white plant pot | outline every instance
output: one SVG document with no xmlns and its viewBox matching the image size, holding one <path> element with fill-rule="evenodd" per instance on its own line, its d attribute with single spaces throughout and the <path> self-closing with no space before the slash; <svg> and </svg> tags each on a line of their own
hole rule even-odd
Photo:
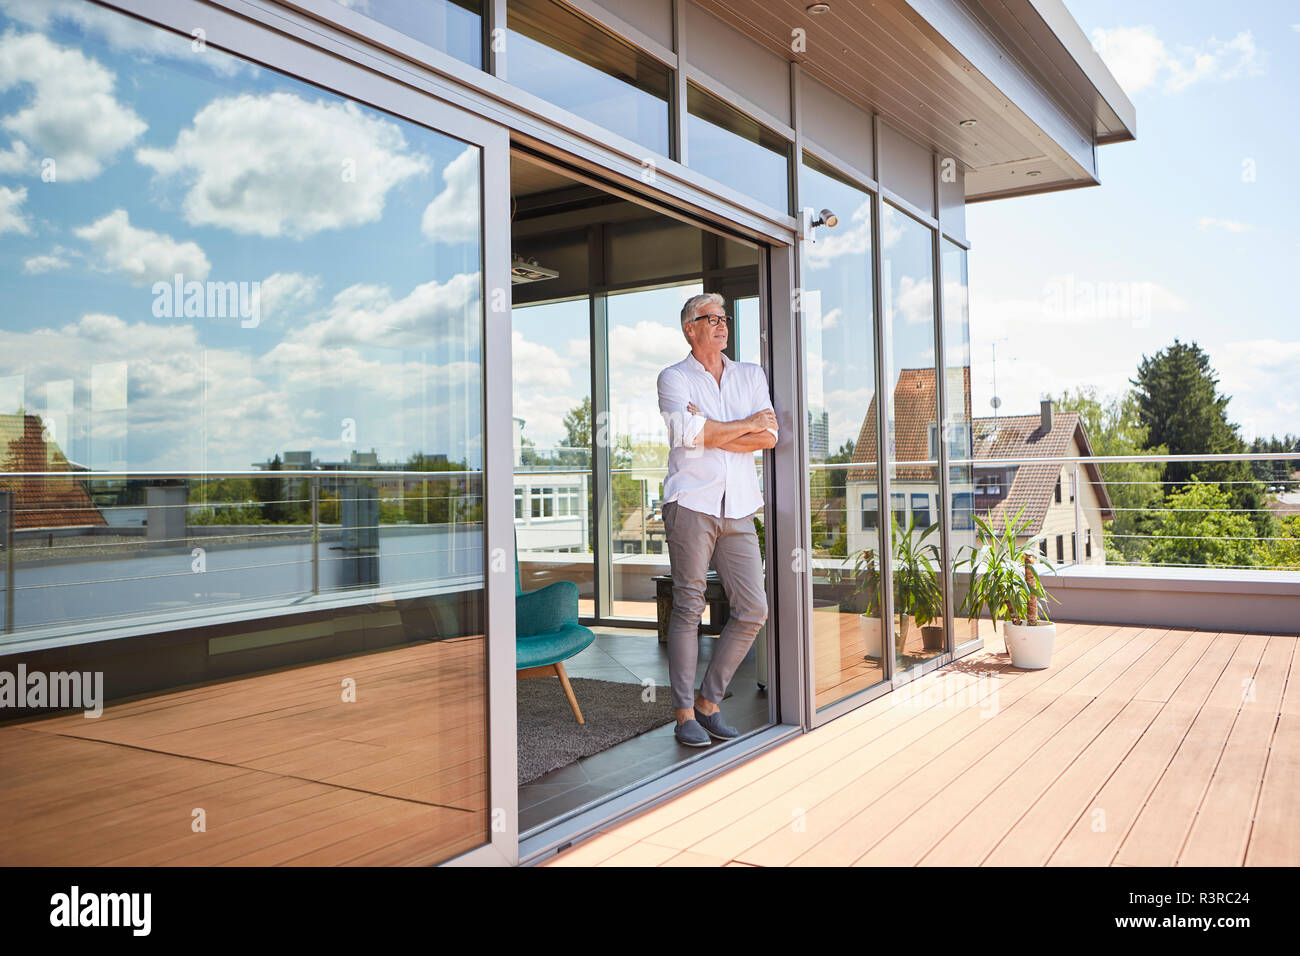
<svg viewBox="0 0 1300 956">
<path fill-rule="evenodd" d="M 882 658 L 881 621 L 877 618 L 864 613 L 859 615 L 862 641 L 865 648 L 865 656 L 878 659 Z"/>
<path fill-rule="evenodd" d="M 1056 633 L 1055 624 L 1019 625 L 1004 620 L 1002 624 L 1004 640 L 1012 659 L 1013 666 L 1023 669 L 1043 669 L 1050 666 Z"/>
</svg>

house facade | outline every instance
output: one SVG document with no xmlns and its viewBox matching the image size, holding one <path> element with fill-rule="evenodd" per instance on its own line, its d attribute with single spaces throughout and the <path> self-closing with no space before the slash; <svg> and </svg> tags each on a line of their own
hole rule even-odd
<svg viewBox="0 0 1300 956">
<path fill-rule="evenodd" d="M 514 864 L 538 859 L 620 817 L 844 714 L 981 645 L 956 623 L 952 565 L 979 499 L 978 429 L 970 414 L 966 204 L 1099 184 L 1098 147 L 1135 138 L 1135 111 L 1060 0 L 881 0 L 877 4 L 737 0 L 86 0 L 0 4 L 0 46 L 17 72 L 0 95 L 1 188 L 13 227 L 0 235 L 9 300 L 0 370 L 0 415 L 40 417 L 10 442 L 47 442 L 74 471 L 26 448 L 7 457 L 0 531 L 48 532 L 14 483 L 71 482 L 66 500 L 120 531 L 109 542 L 64 535 L 59 552 L 9 551 L 0 670 L 102 672 L 108 705 L 97 722 L 33 707 L 0 716 L 3 761 L 76 803 L 77 766 L 122 745 L 101 790 L 160 812 L 112 833 L 93 815 L 61 828 L 67 840 L 23 842 L 37 827 L 29 808 L 0 801 L 7 862 L 280 862 Z M 663 434 L 653 376 L 686 353 L 677 316 L 684 299 L 703 289 L 724 295 L 734 358 L 763 366 L 782 428 L 778 447 L 755 457 L 765 495 L 761 524 L 770 615 L 756 645 L 744 735 L 701 753 L 668 753 L 606 787 L 592 780 L 550 808 L 524 773 L 550 740 L 528 708 L 549 706 L 516 673 L 516 587 L 571 580 L 599 651 L 624 662 L 613 714 L 632 740 L 656 679 L 634 669 L 656 666 L 654 581 L 669 565 L 654 539 Z M 184 821 L 203 794 L 245 800 L 201 846 L 169 832 L 167 780 L 185 782 Z M 547 471 L 522 461 L 521 420 L 537 447 L 566 445 L 582 417 L 587 447 Z M 297 790 L 313 807 L 290 839 L 267 840 L 258 826 Z M 930 577 L 923 594 L 895 585 L 907 550 Z M 220 788 L 194 768 L 224 766 L 245 786 Z M 312 449 L 272 475 L 264 465 L 286 449 Z M 900 548 L 886 509 L 917 537 Z M 1041 530 L 1066 533 L 1050 504 Z M 71 75 L 85 97 L 59 97 Z"/>
<path fill-rule="evenodd" d="M 1104 522 L 1114 518 L 1113 507 L 1099 468 L 1093 464 L 1033 463 L 1032 458 L 1092 457 L 1094 453 L 1078 412 L 1056 412 L 1050 399 L 1042 401 L 1039 415 L 987 417 L 974 419 L 973 509 L 999 527 L 1019 515 L 1025 526 L 1020 543 L 1035 543 L 1043 557 L 1056 564 L 1105 565 Z"/>
</svg>

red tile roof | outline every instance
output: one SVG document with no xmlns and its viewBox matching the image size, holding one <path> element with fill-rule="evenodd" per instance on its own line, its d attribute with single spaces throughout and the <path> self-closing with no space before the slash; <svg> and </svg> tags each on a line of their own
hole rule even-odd
<svg viewBox="0 0 1300 956">
<path fill-rule="evenodd" d="M 894 459 L 901 462 L 929 460 L 929 427 L 938 421 L 934 367 L 900 369 L 893 397 L 894 429 Z M 861 427 L 853 458 L 853 463 L 875 463 L 877 459 L 876 402 L 873 396 Z M 916 481 L 937 481 L 938 465 L 907 466 L 897 465 L 892 474 L 893 480 Z M 963 367 L 961 390 L 964 397 L 964 417 L 970 420 L 970 369 Z M 852 470 L 847 477 L 851 481 L 873 481 L 876 476 L 875 467 Z"/>
<path fill-rule="evenodd" d="M 58 478 L 11 478 L 0 479 L 0 490 L 15 492 L 15 528 L 50 528 L 80 526 L 106 526 L 107 522 L 94 504 L 81 481 Z M 0 415 L 0 451 L 3 455 L 2 472 L 76 472 L 56 443 L 43 440 L 43 427 L 39 415 Z"/>
<path fill-rule="evenodd" d="M 1053 416 L 1051 431 L 1044 431 L 1040 414 L 975 418 L 973 422 L 973 458 L 977 460 L 1063 457 L 1069 454 L 1072 438 L 1076 441 L 1080 454 L 1085 456 L 1093 454 L 1078 412 L 1058 411 Z M 1037 535 L 1054 497 L 1055 488 L 1062 466 L 1059 462 L 1021 464 L 1005 497 L 990 510 L 989 514 L 995 526 L 999 526 L 1006 515 L 1014 516 L 1023 506 L 1024 518 L 1029 519 L 1028 535 Z M 1085 464 L 1084 468 L 1100 499 L 1103 519 L 1113 518 L 1112 506 L 1101 476 L 1095 465 Z"/>
</svg>

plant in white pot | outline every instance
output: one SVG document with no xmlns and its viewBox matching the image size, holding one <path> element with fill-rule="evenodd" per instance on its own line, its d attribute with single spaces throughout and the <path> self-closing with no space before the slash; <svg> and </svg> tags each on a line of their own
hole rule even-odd
<svg viewBox="0 0 1300 956">
<path fill-rule="evenodd" d="M 883 656 L 881 625 L 879 618 L 879 603 L 881 580 L 875 549 L 862 549 L 854 555 L 853 579 L 857 582 L 852 596 L 864 595 L 866 602 L 864 610 L 859 616 L 859 625 L 866 658 L 879 659 Z"/>
<path fill-rule="evenodd" d="M 1049 667 L 1057 629 L 1046 613 L 1045 602 L 1057 600 L 1046 592 L 1034 567 L 1035 556 L 1031 548 L 1032 542 L 1018 543 L 1029 523 L 1023 508 L 1013 517 L 1004 516 L 1003 529 L 997 529 L 983 517 L 973 516 L 977 529 L 977 547 L 968 548 L 967 556 L 956 563 L 956 569 L 969 568 L 969 584 L 961 610 L 974 622 L 986 609 L 996 629 L 999 618 L 1003 619 L 1002 633 L 1014 666 L 1024 669 L 1040 669 Z M 1055 574 L 1055 567 L 1044 558 L 1040 562 Z"/>
</svg>

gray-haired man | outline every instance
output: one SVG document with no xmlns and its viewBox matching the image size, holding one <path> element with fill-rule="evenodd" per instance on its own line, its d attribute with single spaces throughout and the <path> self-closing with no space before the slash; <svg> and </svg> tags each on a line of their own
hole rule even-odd
<svg viewBox="0 0 1300 956">
<path fill-rule="evenodd" d="M 658 377 L 658 404 L 668 426 L 670 445 L 663 511 L 673 579 L 673 609 L 668 632 L 669 668 L 679 742 L 692 746 L 708 746 L 711 737 L 727 740 L 739 732 L 723 720 L 718 704 L 768 614 L 761 559 L 753 516 L 763 504 L 752 453 L 776 446 L 778 427 L 761 366 L 731 361 L 722 353 L 728 343 L 730 320 L 723 312 L 724 299 L 715 293 L 691 297 L 681 310 L 682 329 L 691 349 L 685 359 L 662 370 Z M 705 604 L 704 595 L 709 561 L 715 565 L 727 593 L 730 616 L 718 639 L 698 695 L 693 687 L 698 657 L 698 627 Z"/>
</svg>

